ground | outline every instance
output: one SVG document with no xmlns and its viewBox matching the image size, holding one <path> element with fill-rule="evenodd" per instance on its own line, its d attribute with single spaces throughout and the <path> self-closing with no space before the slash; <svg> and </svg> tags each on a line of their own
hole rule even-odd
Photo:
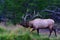
<svg viewBox="0 0 60 40">
<path fill-rule="evenodd" d="M 16 26 L 15 26 L 11 24 L 7 26 L 6 26 L 2 23 L 0 23 L 0 27 L 3 27 L 7 29 L 8 30 L 15 30 L 21 27 L 23 26 L 17 24 Z M 50 32 L 46 29 L 40 29 L 40 35 L 42 35 L 42 37 L 48 37 L 49 33 Z M 56 38 L 57 40 L 60 36 L 60 31 L 57 30 L 57 38 Z M 51 36 L 51 40 L 53 38 L 55 38 L 54 31 Z M 58 26 L 60 26 L 59 24 Z M 57 25 L 57 24 L 56 23 L 56 25 Z"/>
</svg>

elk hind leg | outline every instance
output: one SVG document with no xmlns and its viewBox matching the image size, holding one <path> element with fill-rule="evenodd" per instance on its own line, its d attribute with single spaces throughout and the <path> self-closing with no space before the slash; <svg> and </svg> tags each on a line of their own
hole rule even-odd
<svg viewBox="0 0 60 40">
<path fill-rule="evenodd" d="M 53 27 L 53 31 L 54 31 L 56 38 L 57 36 L 56 29 Z"/>
<path fill-rule="evenodd" d="M 53 32 L 52 26 L 50 26 L 49 29 L 50 32 L 49 37 L 51 36 L 52 30 Z"/>
</svg>

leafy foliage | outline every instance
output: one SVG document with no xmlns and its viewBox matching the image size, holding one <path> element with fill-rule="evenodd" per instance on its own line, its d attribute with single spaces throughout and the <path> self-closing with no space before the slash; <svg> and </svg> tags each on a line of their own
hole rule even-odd
<svg viewBox="0 0 60 40">
<path fill-rule="evenodd" d="M 60 36 L 56 38 L 55 37 L 53 38 L 44 37 L 48 35 L 46 35 L 44 36 L 40 34 L 39 36 L 35 33 L 37 32 L 34 32 L 30 33 L 29 29 L 25 30 L 26 29 L 22 27 L 20 28 L 19 28 L 14 31 L 13 30 L 7 31 L 6 29 L 6 31 L 2 33 L 0 31 L 0 40 L 60 40 Z M 3 29 L 2 28 L 2 30 L 3 30 Z M 4 28 L 4 30 L 5 30 L 5 29 Z"/>
<path fill-rule="evenodd" d="M 0 15 L 4 15 L 9 19 L 13 22 L 11 23 L 15 23 L 15 24 L 20 22 L 21 18 L 22 15 L 25 14 L 27 9 L 31 12 L 29 13 L 33 13 L 34 10 L 36 10 L 36 11 L 45 9 L 46 7 L 50 5 L 54 5 L 60 7 L 59 3 L 60 5 L 60 1 L 58 0 L 0 0 L 1 1 L 0 4 Z M 44 14 L 43 12 L 42 14 Z"/>
</svg>

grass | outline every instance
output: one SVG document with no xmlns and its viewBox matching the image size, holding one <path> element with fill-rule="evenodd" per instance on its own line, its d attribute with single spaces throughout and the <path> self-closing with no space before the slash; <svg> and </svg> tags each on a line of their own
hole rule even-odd
<svg viewBox="0 0 60 40">
<path fill-rule="evenodd" d="M 57 36 L 59 37 L 52 37 L 48 38 L 48 35 L 45 35 L 44 33 L 44 35 L 40 33 L 40 36 L 39 34 L 38 36 L 36 31 L 30 32 L 29 27 L 28 29 L 26 28 L 21 27 L 14 30 L 9 30 L 9 31 L 6 29 L 2 27 L 0 27 L 0 40 L 60 40 L 60 35 Z"/>
</svg>

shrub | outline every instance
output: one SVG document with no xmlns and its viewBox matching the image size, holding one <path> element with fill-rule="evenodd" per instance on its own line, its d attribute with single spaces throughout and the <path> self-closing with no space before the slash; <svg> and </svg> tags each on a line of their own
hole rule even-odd
<svg viewBox="0 0 60 40">
<path fill-rule="evenodd" d="M 4 28 L 2 27 L 0 27 L 0 28 L 0 33 L 8 31 Z"/>
<path fill-rule="evenodd" d="M 38 34 L 34 32 L 30 33 L 27 29 L 27 32 L 25 29 L 25 33 L 23 29 L 23 32 L 21 29 L 20 31 L 18 30 L 13 31 L 11 30 L 10 32 L 4 29 L 5 28 L 0 28 L 0 32 L 4 32 L 2 33 L 0 33 L 0 40 L 57 40 L 55 39 L 59 40 L 60 38 L 59 36 L 59 38 L 55 38 L 55 37 L 51 39 L 52 38 L 44 37 L 45 36 L 41 37 L 41 35 L 36 35 Z M 20 33 L 21 30 L 22 33 Z M 16 31 L 17 31 L 17 32 L 16 33 Z"/>
</svg>

